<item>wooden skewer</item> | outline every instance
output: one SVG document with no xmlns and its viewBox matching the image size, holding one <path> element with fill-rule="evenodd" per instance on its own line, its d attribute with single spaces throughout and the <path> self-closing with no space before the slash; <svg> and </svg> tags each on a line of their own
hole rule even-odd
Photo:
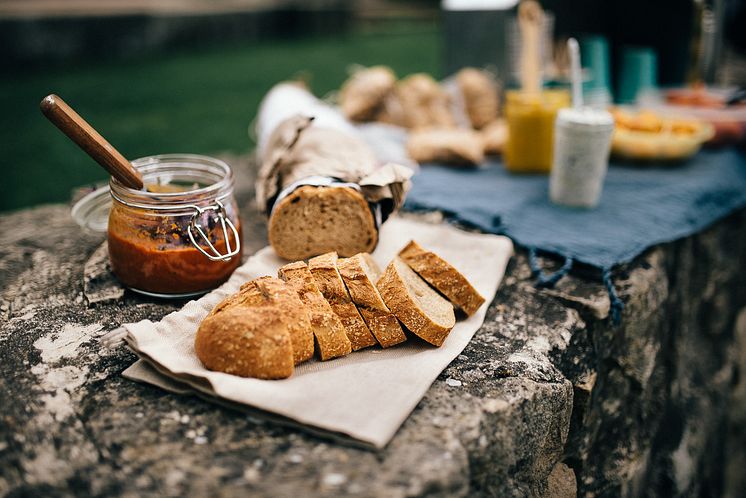
<svg viewBox="0 0 746 498">
<path fill-rule="evenodd" d="M 544 14 L 539 4 L 534 0 L 522 1 L 519 6 L 518 17 L 522 41 L 521 60 L 521 79 L 523 90 L 528 93 L 539 93 L 541 89 L 541 32 L 544 21 Z"/>
<path fill-rule="evenodd" d="M 60 98 L 54 94 L 50 94 L 41 101 L 40 108 L 43 114 L 58 128 L 100 165 L 122 184 L 128 187 L 139 190 L 143 189 L 143 180 L 141 174 L 133 167 L 131 163 L 112 146 L 88 123 Z"/>
</svg>

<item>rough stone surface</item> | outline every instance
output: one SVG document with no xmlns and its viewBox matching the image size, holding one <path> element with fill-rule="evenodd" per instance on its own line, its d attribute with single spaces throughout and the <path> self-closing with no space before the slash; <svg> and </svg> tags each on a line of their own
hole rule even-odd
<svg viewBox="0 0 746 498">
<path fill-rule="evenodd" d="M 729 462 L 744 461 L 743 409 L 729 402 L 744 395 L 737 373 L 744 363 L 744 331 L 736 342 L 736 312 L 746 305 L 746 213 L 735 214 L 699 235 L 652 250 L 614 275 L 626 306 L 621 327 L 613 328 L 607 318 L 608 300 L 601 284 L 572 277 L 551 291 L 534 289 L 524 254 L 517 254 L 488 312 L 485 324 L 460 356 L 441 375 L 386 449 L 373 452 L 221 408 L 195 397 L 174 395 L 123 379 L 120 373 L 136 359 L 127 349 L 104 350 L 96 339 L 123 323 L 147 318 L 157 320 L 182 303 L 149 300 L 127 292 L 121 299 L 105 299 L 90 307 L 84 295 L 84 266 L 102 239 L 81 235 L 64 206 L 54 205 L 0 215 L 0 380 L 0 496 L 343 496 L 445 496 L 661 496 L 743 496 L 741 471 L 724 472 Z M 238 187 L 247 255 L 266 244 L 265 223 L 252 204 L 250 169 L 243 160 L 229 160 L 240 173 Z"/>
<path fill-rule="evenodd" d="M 110 301 L 117 301 L 123 298 L 125 289 L 116 279 L 112 273 L 108 257 L 108 245 L 104 241 L 93 253 L 84 265 L 83 280 L 83 290 L 86 302 L 90 305 L 98 304 Z"/>
</svg>

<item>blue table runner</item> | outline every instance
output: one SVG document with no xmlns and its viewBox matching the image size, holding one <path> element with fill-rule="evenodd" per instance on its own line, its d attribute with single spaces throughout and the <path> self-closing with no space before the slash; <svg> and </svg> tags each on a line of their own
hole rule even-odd
<svg viewBox="0 0 746 498">
<path fill-rule="evenodd" d="M 621 304 L 616 297 L 608 274 L 615 265 L 628 262 L 653 245 L 675 240 L 697 232 L 746 204 L 746 154 L 733 148 L 720 150 L 703 150 L 685 164 L 656 166 L 611 164 L 606 179 L 600 205 L 592 210 L 562 207 L 552 204 L 548 197 L 548 175 L 519 175 L 508 173 L 497 159 L 478 169 L 459 169 L 438 165 L 424 165 L 413 179 L 413 185 L 404 208 L 412 210 L 440 210 L 456 220 L 476 227 L 486 232 L 507 235 L 518 244 L 528 248 L 535 270 L 537 250 L 565 258 L 562 270 L 554 275 L 539 277 L 539 284 L 552 285 L 577 262 L 597 267 L 610 290 L 615 315 L 620 311 Z"/>
</svg>

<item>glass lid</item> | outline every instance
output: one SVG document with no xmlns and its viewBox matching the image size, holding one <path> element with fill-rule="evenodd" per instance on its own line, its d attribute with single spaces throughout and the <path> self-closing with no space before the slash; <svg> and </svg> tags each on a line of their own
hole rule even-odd
<svg viewBox="0 0 746 498">
<path fill-rule="evenodd" d="M 71 211 L 72 219 L 85 231 L 91 233 L 106 233 L 108 226 L 108 219 L 112 201 L 109 186 L 107 185 L 96 189 L 83 197 L 75 203 Z"/>
</svg>

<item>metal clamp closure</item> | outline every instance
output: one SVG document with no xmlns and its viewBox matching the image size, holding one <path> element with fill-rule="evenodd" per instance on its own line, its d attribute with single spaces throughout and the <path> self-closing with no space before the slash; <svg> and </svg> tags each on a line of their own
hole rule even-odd
<svg viewBox="0 0 746 498">
<path fill-rule="evenodd" d="M 237 229 L 228 217 L 224 206 L 219 200 L 213 205 L 202 208 L 198 206 L 189 206 L 195 209 L 195 213 L 190 220 L 187 230 L 190 240 L 194 246 L 204 255 L 212 261 L 230 261 L 233 256 L 239 254 L 241 245 L 240 237 Z M 220 252 L 210 240 L 208 236 L 200 222 L 200 218 L 206 213 L 213 211 L 220 222 L 226 246 L 227 254 L 221 254 Z M 199 239 L 207 245 L 210 251 L 210 253 L 202 247 L 195 236 L 195 230 L 199 237 Z M 233 235 L 236 245 L 235 249 L 232 248 L 228 230 L 229 228 Z"/>
</svg>

